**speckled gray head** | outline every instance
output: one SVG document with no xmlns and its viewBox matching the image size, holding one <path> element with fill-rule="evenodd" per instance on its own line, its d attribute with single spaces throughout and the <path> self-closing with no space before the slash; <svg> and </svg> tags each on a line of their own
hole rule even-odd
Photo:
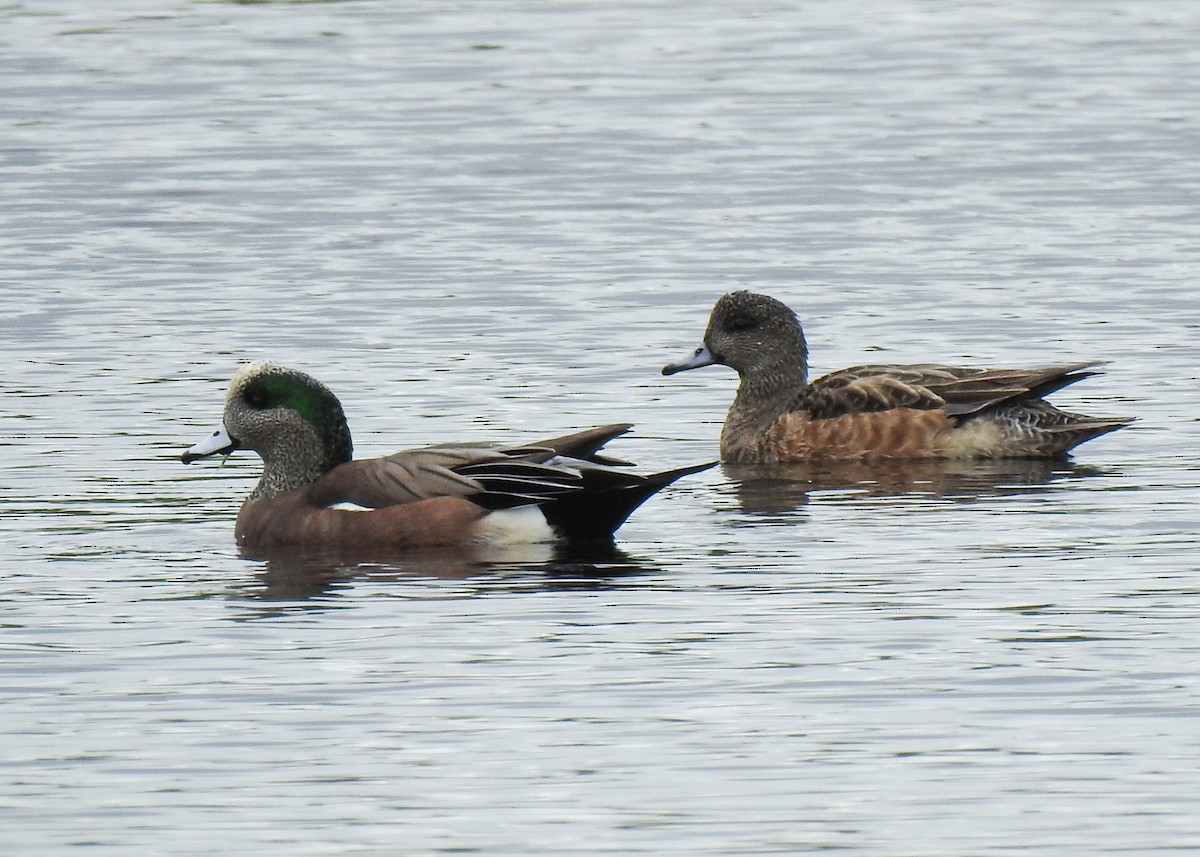
<svg viewBox="0 0 1200 857">
<path fill-rule="evenodd" d="M 352 457 L 352 440 L 342 407 L 336 396 L 320 382 L 305 373 L 268 362 L 258 362 L 242 368 L 232 380 L 226 398 L 223 421 L 212 435 L 186 451 L 182 460 L 187 463 L 212 455 L 227 454 L 242 448 L 254 450 L 262 457 L 265 466 L 263 480 L 253 496 L 268 496 L 303 485 Z"/>
</svg>

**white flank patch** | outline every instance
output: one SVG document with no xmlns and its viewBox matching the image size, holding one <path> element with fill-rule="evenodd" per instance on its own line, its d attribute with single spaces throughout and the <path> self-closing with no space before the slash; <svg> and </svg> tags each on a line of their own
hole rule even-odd
<svg viewBox="0 0 1200 857">
<path fill-rule="evenodd" d="M 496 546 L 543 543 L 553 541 L 556 535 L 538 506 L 530 505 L 495 511 L 489 514 L 482 520 L 478 539 L 481 544 Z"/>
<path fill-rule="evenodd" d="M 374 511 L 374 509 L 353 503 L 344 501 L 326 507 L 335 510 L 361 512 Z"/>
</svg>

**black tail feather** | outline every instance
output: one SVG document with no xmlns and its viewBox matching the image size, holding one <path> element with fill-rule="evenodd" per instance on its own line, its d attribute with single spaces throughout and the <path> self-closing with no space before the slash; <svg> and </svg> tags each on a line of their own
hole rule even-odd
<svg viewBox="0 0 1200 857">
<path fill-rule="evenodd" d="M 583 490 L 557 497 L 541 506 L 548 522 L 570 543 L 611 541 L 615 532 L 638 507 L 660 490 L 683 476 L 703 471 L 715 466 L 716 462 L 708 462 L 644 476 L 603 468 L 589 468 L 583 471 Z"/>
</svg>

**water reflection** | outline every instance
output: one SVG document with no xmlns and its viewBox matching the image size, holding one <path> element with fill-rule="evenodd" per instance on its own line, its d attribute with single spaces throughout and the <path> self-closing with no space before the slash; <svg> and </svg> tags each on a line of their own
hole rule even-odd
<svg viewBox="0 0 1200 857">
<path fill-rule="evenodd" d="M 410 583 L 420 580 L 459 581 L 481 579 L 481 591 L 499 588 L 575 589 L 608 587 L 615 579 L 643 574 L 653 569 L 652 563 L 630 557 L 610 542 L 581 545 L 526 545 L 484 548 L 467 546 L 388 553 L 377 550 L 281 548 L 242 554 L 245 559 L 263 563 L 253 582 L 239 591 L 241 595 L 272 602 L 305 602 L 339 597 L 359 580 L 366 578 Z"/>
<path fill-rule="evenodd" d="M 1097 470 L 1065 460 L 1025 459 L 999 460 L 932 460 L 859 463 L 855 462 L 816 462 L 766 466 L 756 465 L 724 465 L 723 470 L 733 483 L 742 511 L 753 514 L 774 514 L 798 508 L 807 504 L 813 492 L 837 492 L 854 497 L 924 496 L 959 501 L 970 501 L 981 497 L 1025 493 L 1068 478 L 1095 475 Z"/>
</svg>

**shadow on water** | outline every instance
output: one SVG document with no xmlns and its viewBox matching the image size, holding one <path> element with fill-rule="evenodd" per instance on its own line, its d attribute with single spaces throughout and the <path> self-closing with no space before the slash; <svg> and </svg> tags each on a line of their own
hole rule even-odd
<svg viewBox="0 0 1200 857">
<path fill-rule="evenodd" d="M 1032 493 L 1057 482 L 1097 475 L 1102 471 L 1066 460 L 1024 459 L 960 460 L 801 463 L 768 466 L 724 465 L 723 470 L 729 478 L 742 510 L 749 514 L 775 514 L 799 508 L 809 503 L 814 493 L 834 493 L 837 499 L 904 497 L 934 498 L 955 502 L 970 502 L 981 498 Z"/>
<path fill-rule="evenodd" d="M 238 596 L 282 604 L 308 601 L 308 608 L 335 606 L 330 599 L 339 599 L 362 580 L 410 583 L 421 581 L 481 581 L 479 591 L 608 589 L 619 579 L 654 571 L 653 564 L 629 557 L 612 542 L 565 546 L 539 544 L 498 547 L 454 547 L 390 552 L 377 550 L 280 548 L 268 551 L 242 552 L 244 559 L 262 563 L 253 580 L 237 588 Z M 287 609 L 273 609 L 262 615 L 278 615 Z"/>
</svg>

